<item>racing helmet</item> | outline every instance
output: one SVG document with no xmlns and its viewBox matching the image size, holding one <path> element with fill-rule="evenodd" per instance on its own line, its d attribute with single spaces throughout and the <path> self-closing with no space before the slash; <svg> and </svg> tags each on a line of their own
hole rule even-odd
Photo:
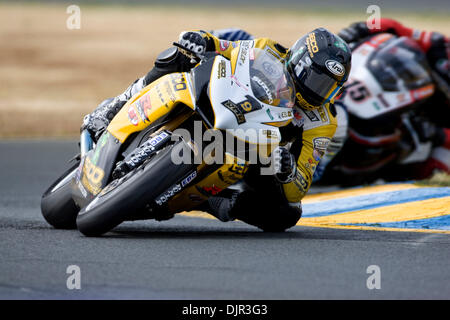
<svg viewBox="0 0 450 320">
<path fill-rule="evenodd" d="M 311 110 L 319 107 L 327 103 L 333 103 L 335 98 L 341 93 L 343 85 L 347 81 L 351 66 L 351 51 L 347 43 L 338 36 L 330 32 L 324 28 L 318 28 L 299 39 L 290 49 L 287 56 L 286 62 L 288 70 L 294 80 L 296 88 L 296 97 L 299 104 L 302 108 Z"/>
</svg>

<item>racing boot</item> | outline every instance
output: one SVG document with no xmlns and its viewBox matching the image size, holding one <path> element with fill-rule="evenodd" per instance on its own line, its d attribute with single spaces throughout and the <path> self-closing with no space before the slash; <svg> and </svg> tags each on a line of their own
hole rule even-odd
<svg viewBox="0 0 450 320">
<path fill-rule="evenodd" d="M 222 191 L 219 196 L 215 196 L 211 197 L 205 202 L 195 209 L 205 211 L 216 217 L 218 219 L 223 222 L 226 222 L 235 220 L 235 217 L 230 214 L 235 205 L 237 198 L 239 197 L 240 191 L 227 189 Z"/>
<path fill-rule="evenodd" d="M 110 98 L 105 100 L 97 106 L 97 107 L 92 113 L 85 116 L 80 131 L 87 129 L 90 133 L 92 137 L 96 142 L 107 127 L 116 114 L 120 111 L 124 104 L 135 94 L 145 87 L 146 83 L 145 81 L 145 77 L 142 77 L 129 86 L 125 92 L 118 96 L 114 98 Z"/>
</svg>

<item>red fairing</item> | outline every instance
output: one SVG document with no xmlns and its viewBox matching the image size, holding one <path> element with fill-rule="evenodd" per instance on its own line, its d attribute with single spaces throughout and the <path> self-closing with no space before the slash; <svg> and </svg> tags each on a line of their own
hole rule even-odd
<svg viewBox="0 0 450 320">
<path fill-rule="evenodd" d="M 444 130 L 446 138 L 445 139 L 443 146 L 444 147 L 448 149 L 450 149 L 450 129 L 446 128 Z"/>
</svg>

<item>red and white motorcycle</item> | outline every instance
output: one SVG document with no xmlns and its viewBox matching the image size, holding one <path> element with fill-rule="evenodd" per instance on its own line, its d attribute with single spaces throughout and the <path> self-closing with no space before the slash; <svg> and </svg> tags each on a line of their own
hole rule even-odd
<svg viewBox="0 0 450 320">
<path fill-rule="evenodd" d="M 433 150 L 434 127 L 430 120 L 426 102 L 435 93 L 435 82 L 423 52 L 417 44 L 409 38 L 384 33 L 370 37 L 355 47 L 352 53 L 352 69 L 344 92 L 336 103 L 339 127 L 324 157 L 318 167 L 315 177 L 316 184 L 340 184 L 353 185 L 372 182 L 380 177 L 385 180 L 414 179 L 414 172 L 411 168 L 427 160 Z"/>
</svg>

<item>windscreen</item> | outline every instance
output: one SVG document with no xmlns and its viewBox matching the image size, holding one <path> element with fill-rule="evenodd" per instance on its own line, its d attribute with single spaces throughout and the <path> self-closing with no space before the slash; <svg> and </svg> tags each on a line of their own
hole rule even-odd
<svg viewBox="0 0 450 320">
<path fill-rule="evenodd" d="M 416 89 L 427 85 L 432 82 L 430 75 L 428 66 L 425 55 L 414 41 L 405 37 L 394 39 L 386 44 L 386 46 L 382 48 L 374 54 L 368 62 L 368 67 L 383 89 L 387 91 L 399 91 Z"/>
<path fill-rule="evenodd" d="M 295 87 L 292 79 L 284 65 L 276 57 L 264 50 L 253 48 L 250 54 L 250 75 L 252 91 L 255 97 L 262 102 L 273 106 L 277 106 L 289 108 L 293 108 L 295 101 Z"/>
</svg>

